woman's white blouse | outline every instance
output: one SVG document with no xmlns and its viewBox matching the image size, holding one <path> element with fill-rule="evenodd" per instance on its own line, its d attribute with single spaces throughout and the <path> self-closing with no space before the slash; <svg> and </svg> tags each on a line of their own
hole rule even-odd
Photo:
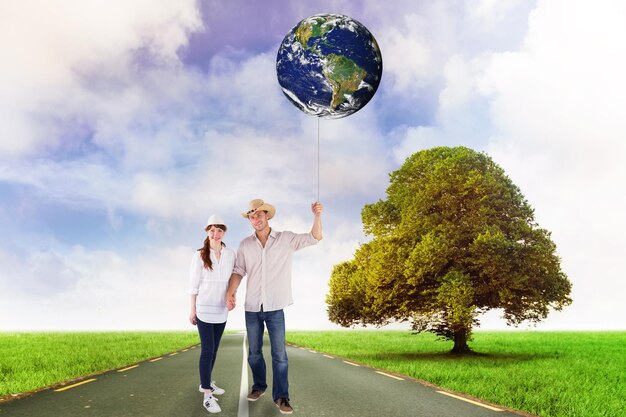
<svg viewBox="0 0 626 417">
<path fill-rule="evenodd" d="M 228 314 L 225 301 L 226 292 L 229 280 L 233 270 L 236 257 L 236 254 L 234 250 L 224 247 L 221 251 L 220 261 L 218 261 L 212 248 L 210 254 L 213 270 L 205 268 L 199 251 L 195 252 L 192 259 L 190 269 L 190 281 L 189 294 L 197 294 L 196 303 L 196 315 L 199 320 L 208 323 L 223 323 L 226 321 Z"/>
</svg>

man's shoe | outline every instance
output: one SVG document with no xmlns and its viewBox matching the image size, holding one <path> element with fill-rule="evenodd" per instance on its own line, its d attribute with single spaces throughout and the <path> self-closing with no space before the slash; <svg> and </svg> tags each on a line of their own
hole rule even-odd
<svg viewBox="0 0 626 417">
<path fill-rule="evenodd" d="M 289 403 L 288 399 L 284 398 L 279 398 L 275 403 L 279 409 L 279 411 L 283 414 L 291 414 L 293 413 L 293 409 Z"/>
<path fill-rule="evenodd" d="M 250 401 L 254 401 L 258 400 L 261 396 L 265 394 L 265 392 L 260 390 L 252 390 L 250 394 L 247 395 L 247 400 Z"/>
<path fill-rule="evenodd" d="M 221 412 L 221 408 L 220 407 L 217 403 L 217 399 L 215 397 L 211 396 L 206 396 L 203 401 L 203 405 L 206 410 L 210 413 L 217 413 Z"/>
</svg>

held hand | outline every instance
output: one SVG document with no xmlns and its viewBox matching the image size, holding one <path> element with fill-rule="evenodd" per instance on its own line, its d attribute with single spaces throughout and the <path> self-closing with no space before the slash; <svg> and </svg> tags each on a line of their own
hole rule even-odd
<svg viewBox="0 0 626 417">
<path fill-rule="evenodd" d="M 322 214 L 323 210 L 323 206 L 320 202 L 316 202 L 311 205 L 311 207 L 312 211 L 315 216 L 318 216 Z"/>
<path fill-rule="evenodd" d="M 232 294 L 227 294 L 226 297 L 226 306 L 229 311 L 233 310 L 235 308 L 236 304 L 236 298 L 234 293 Z"/>
</svg>

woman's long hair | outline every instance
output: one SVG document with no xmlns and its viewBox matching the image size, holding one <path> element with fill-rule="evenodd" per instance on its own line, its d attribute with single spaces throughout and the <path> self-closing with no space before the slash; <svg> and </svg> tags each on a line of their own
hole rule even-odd
<svg viewBox="0 0 626 417">
<path fill-rule="evenodd" d="M 201 257 L 205 268 L 212 270 L 212 262 L 210 256 L 210 239 L 208 235 L 204 241 L 203 247 L 199 249 Z M 219 228 L 225 232 L 227 229 L 225 225 L 209 225 L 205 228 L 205 232 L 209 230 L 211 226 L 215 226 L 215 227 Z M 224 242 L 220 242 L 224 248 L 226 246 Z"/>
</svg>

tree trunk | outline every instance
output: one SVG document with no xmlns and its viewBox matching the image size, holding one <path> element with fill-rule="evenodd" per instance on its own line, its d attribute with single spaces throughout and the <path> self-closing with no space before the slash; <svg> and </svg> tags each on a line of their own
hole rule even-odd
<svg viewBox="0 0 626 417">
<path fill-rule="evenodd" d="M 463 330 L 454 332 L 454 336 L 453 338 L 454 342 L 454 346 L 451 352 L 457 354 L 466 354 L 472 352 L 467 344 L 468 334 L 467 330 Z"/>
</svg>

